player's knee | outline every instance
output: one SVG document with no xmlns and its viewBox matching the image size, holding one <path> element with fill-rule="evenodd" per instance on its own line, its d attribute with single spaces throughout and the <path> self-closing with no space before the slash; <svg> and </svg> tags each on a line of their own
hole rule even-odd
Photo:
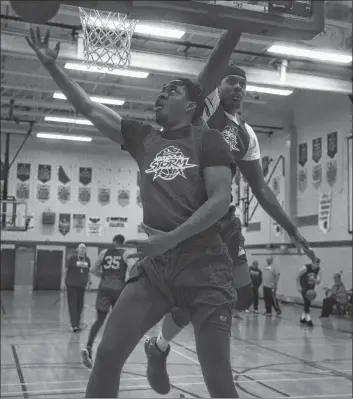
<svg viewBox="0 0 353 399">
<path fill-rule="evenodd" d="M 239 311 L 243 311 L 251 307 L 254 301 L 252 286 L 253 285 L 249 284 L 247 286 L 241 287 L 237 289 L 237 301 L 235 307 L 235 309 Z"/>
<path fill-rule="evenodd" d="M 119 352 L 120 354 L 119 348 L 113 345 L 108 342 L 102 340 L 97 349 L 95 362 L 99 364 L 100 366 L 110 370 L 114 370 L 120 366 L 123 367 L 123 361 L 119 363 Z"/>
<path fill-rule="evenodd" d="M 182 328 L 183 328 L 186 326 L 190 323 L 190 314 L 189 312 L 177 307 L 174 307 L 171 312 L 171 313 L 173 320 L 177 327 Z"/>
</svg>

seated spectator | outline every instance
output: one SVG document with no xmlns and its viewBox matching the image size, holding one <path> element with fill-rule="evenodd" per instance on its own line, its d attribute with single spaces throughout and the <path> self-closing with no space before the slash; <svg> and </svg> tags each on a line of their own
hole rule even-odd
<svg viewBox="0 0 353 399">
<path fill-rule="evenodd" d="M 348 295 L 345 287 L 342 281 L 340 272 L 334 275 L 334 284 L 331 289 L 326 289 L 326 296 L 323 301 L 322 312 L 320 317 L 325 318 L 329 317 L 332 314 L 333 308 L 336 305 L 341 308 L 346 306 L 348 302 Z"/>
</svg>

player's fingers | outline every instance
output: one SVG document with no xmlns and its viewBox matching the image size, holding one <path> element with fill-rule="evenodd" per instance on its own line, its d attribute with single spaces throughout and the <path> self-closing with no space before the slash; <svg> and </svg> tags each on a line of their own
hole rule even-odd
<svg viewBox="0 0 353 399">
<path fill-rule="evenodd" d="M 160 231 L 150 227 L 151 226 L 148 226 L 143 223 L 142 222 L 141 227 L 144 229 L 147 234 L 154 235 L 160 233 Z"/>
<path fill-rule="evenodd" d="M 50 34 L 50 30 L 48 29 L 46 32 L 43 42 L 45 45 L 48 45 L 49 41 Z"/>
<path fill-rule="evenodd" d="M 34 32 L 32 28 L 30 28 L 30 34 L 33 45 L 34 44 L 36 43 L 36 40 Z"/>
<path fill-rule="evenodd" d="M 35 46 L 34 45 L 30 39 L 28 39 L 30 38 L 26 36 L 25 38 L 29 46 L 34 50 L 36 50 Z"/>
<path fill-rule="evenodd" d="M 54 49 L 57 54 L 59 53 L 61 44 L 62 43 L 58 42 L 55 47 L 55 49 Z"/>
<path fill-rule="evenodd" d="M 40 28 L 38 27 L 36 27 L 36 38 L 39 45 L 41 42 L 41 37 Z"/>
</svg>

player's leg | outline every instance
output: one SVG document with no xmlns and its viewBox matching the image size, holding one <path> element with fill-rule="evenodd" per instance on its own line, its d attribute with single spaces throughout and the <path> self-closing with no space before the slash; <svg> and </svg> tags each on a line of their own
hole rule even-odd
<svg viewBox="0 0 353 399">
<path fill-rule="evenodd" d="M 85 287 L 77 287 L 77 326 L 80 328 L 82 314 L 84 306 Z"/>
<path fill-rule="evenodd" d="M 277 296 L 276 290 L 273 289 L 272 292 L 272 305 L 278 316 L 279 315 L 282 313 L 280 308 L 279 303 Z"/>
<path fill-rule="evenodd" d="M 152 286 L 151 282 L 145 273 L 136 278 L 131 280 L 126 286 L 108 318 L 101 342 L 98 347 L 94 365 L 91 373 L 86 392 L 86 397 L 91 398 L 97 397 L 112 398 L 116 398 L 118 393 L 120 381 L 120 376 L 122 368 L 128 357 L 146 332 L 156 324 L 166 313 L 170 311 L 170 304 L 156 287 Z"/>
<path fill-rule="evenodd" d="M 254 310 L 257 314 L 258 312 L 259 295 L 259 287 L 255 286 L 253 286 L 253 290 L 254 304 L 253 302 Z"/>
<path fill-rule="evenodd" d="M 264 299 L 265 305 L 265 309 L 266 315 L 271 315 L 272 313 L 272 289 L 269 287 L 264 286 L 263 289 Z"/>
<path fill-rule="evenodd" d="M 208 390 L 212 398 L 239 398 L 236 390 L 233 377 L 230 355 L 230 339 L 231 321 L 232 315 L 230 306 L 222 306 L 214 309 L 210 317 L 204 321 L 200 326 L 194 323 L 196 346 L 197 352 L 205 382 Z M 197 313 L 204 311 L 200 308 Z M 209 314 L 209 308 L 205 311 Z M 196 318 L 200 318 L 197 314 Z"/>
<path fill-rule="evenodd" d="M 78 327 L 76 323 L 77 323 L 77 296 L 76 287 L 68 286 L 67 287 L 67 294 L 68 306 L 71 328 L 74 332 L 77 327 Z"/>
</svg>

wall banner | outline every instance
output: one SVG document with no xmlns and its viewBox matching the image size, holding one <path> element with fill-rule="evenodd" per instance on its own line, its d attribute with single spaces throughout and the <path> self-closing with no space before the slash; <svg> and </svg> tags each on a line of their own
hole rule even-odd
<svg viewBox="0 0 353 399">
<path fill-rule="evenodd" d="M 330 229 L 331 213 L 332 197 L 331 192 L 327 192 L 329 193 L 320 193 L 319 198 L 318 222 L 319 228 L 322 232 L 327 233 Z"/>
</svg>

